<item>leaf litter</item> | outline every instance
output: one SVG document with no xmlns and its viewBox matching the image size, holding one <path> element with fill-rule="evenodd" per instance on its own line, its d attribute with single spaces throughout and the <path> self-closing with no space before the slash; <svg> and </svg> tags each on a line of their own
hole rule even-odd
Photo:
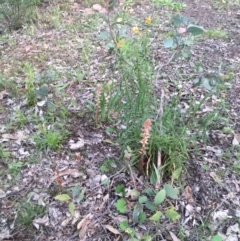
<svg viewBox="0 0 240 241">
<path fill-rule="evenodd" d="M 125 184 L 130 190 L 135 188 L 132 182 L 132 176 L 123 172 L 104 176 L 110 179 L 110 186 L 101 185 L 103 176 L 98 167 L 106 158 L 118 159 L 118 150 L 110 144 L 103 141 L 106 135 L 101 129 L 97 131 L 92 129 L 89 120 L 76 117 L 72 113 L 73 118 L 68 124 L 72 134 L 60 152 L 45 150 L 44 157 L 36 158 L 39 162 L 32 164 L 26 163 L 23 169 L 17 169 L 21 178 L 21 182 L 12 182 L 15 177 L 11 174 L 5 173 L 6 179 L 0 183 L 0 200 L 2 209 L 1 216 L 1 225 L 0 239 L 12 237 L 19 240 L 31 240 L 38 235 L 40 240 L 89 240 L 90 236 L 94 240 L 118 239 L 119 235 L 118 224 L 119 220 L 131 220 L 130 215 L 119 215 L 113 207 L 116 200 L 113 188 L 119 183 Z M 239 175 L 232 171 L 229 159 L 221 156 L 230 147 L 239 145 L 240 122 L 238 93 L 239 87 L 239 73 L 236 73 L 235 83 L 236 87 L 231 89 L 227 92 L 227 98 L 232 107 L 229 113 L 234 134 L 223 134 L 213 128 L 207 133 L 211 141 L 211 145 L 206 145 L 199 143 L 201 155 L 192 158 L 187 162 L 188 168 L 188 175 L 184 181 L 185 187 L 180 200 L 176 200 L 176 207 L 182 210 L 182 222 L 185 226 L 185 234 L 188 240 L 197 240 L 194 236 L 195 229 L 210 210 L 215 210 L 212 215 L 214 230 L 229 240 L 236 240 L 239 231 L 237 227 L 236 218 L 240 216 L 239 181 Z M 7 42 L 2 54 L 8 57 L 9 63 L 0 60 L 1 72 L 7 73 L 20 68 L 20 60 L 25 62 L 33 59 L 39 72 L 45 70 L 50 66 L 54 67 L 62 76 L 59 84 L 67 84 L 70 80 L 71 84 L 65 86 L 66 91 L 72 98 L 65 97 L 64 101 L 69 104 L 71 111 L 79 110 L 84 104 L 84 100 L 93 98 L 92 92 L 95 83 L 108 80 L 111 72 L 107 64 L 101 63 L 106 53 L 94 43 L 96 35 L 90 31 L 85 33 L 79 32 L 78 38 L 67 31 L 45 28 L 43 22 L 32 36 L 22 32 L 12 33 L 12 38 L 16 41 L 16 45 L 11 46 Z M 233 45 L 239 46 L 237 39 L 238 34 L 232 34 L 232 42 L 228 43 L 218 40 L 209 40 L 203 41 L 195 47 L 194 56 L 204 55 L 207 72 L 216 69 L 216 59 L 224 54 L 224 69 L 229 64 L 234 65 L 239 57 L 239 52 Z M 1 143 L 6 151 L 13 154 L 13 162 L 17 163 L 21 159 L 26 160 L 26 156 L 33 154 L 29 134 L 35 131 L 34 125 L 29 125 L 26 133 L 20 128 L 12 133 L 6 131 L 7 122 L 1 118 L 1 125 L 3 129 Z M 37 217 L 32 221 L 37 233 L 21 229 L 15 232 L 16 228 L 14 220 L 10 218 L 16 211 L 14 204 L 32 192 L 32 200 L 40 205 L 47 206 L 47 214 L 42 217 Z M 205 1 L 196 7 L 192 2 L 187 1 L 186 15 L 198 20 L 206 29 L 216 24 L 222 27 L 223 13 L 231 33 L 235 33 L 236 29 L 230 21 L 235 21 L 224 12 L 220 14 Z M 180 89 L 184 90 L 182 104 L 180 108 L 182 112 L 189 108 L 188 96 L 192 95 L 200 102 L 207 91 L 202 88 L 194 89 L 186 80 L 176 86 L 170 81 L 175 78 L 171 65 L 163 66 L 170 82 L 167 86 L 166 99 L 170 100 Z M 65 189 L 78 185 L 87 188 L 85 200 L 76 204 L 76 212 L 73 218 L 68 211 L 67 205 L 53 201 L 54 196 L 62 184 Z M 64 73 L 72 68 L 79 67 L 79 55 L 77 50 L 84 46 L 84 39 L 87 35 L 91 41 L 90 69 L 83 62 L 81 71 L 86 72 L 82 78 L 87 82 L 79 91 L 79 84 L 65 77 Z M 85 16 L 81 16 L 81 24 L 87 25 L 90 17 L 106 13 L 106 9 L 97 3 L 91 8 L 85 8 L 75 1 L 72 5 L 73 11 L 64 16 L 71 27 L 72 22 L 71 18 L 79 21 L 78 11 L 83 12 Z M 128 11 L 137 18 L 144 18 L 147 14 L 157 14 L 165 23 L 168 12 L 162 8 L 157 10 L 144 3 L 140 3 Z M 3 90 L 0 94 L 1 105 L 13 111 L 19 100 L 10 97 L 9 91 Z M 178 228 L 165 220 L 162 225 L 165 229 L 160 230 L 165 236 L 165 240 L 179 240 L 172 231 Z M 204 109 L 195 114 L 203 117 L 207 113 L 212 112 L 218 102 L 217 98 L 209 98 Z M 155 58 L 163 63 L 167 62 L 169 53 L 163 49 L 156 49 Z M 183 78 L 191 74 L 188 70 L 192 62 L 181 65 Z M 142 234 L 147 230 L 154 230 L 150 223 L 138 233 Z M 1 169 L 9 165 L 1 156 L 0 165 Z M 80 152 L 81 158 L 79 163 L 77 155 L 69 155 L 69 149 L 76 153 Z M 60 47 L 54 42 L 64 40 L 69 44 Z M 43 54 L 47 55 L 45 61 L 41 62 L 36 61 Z M 160 31 L 167 32 L 169 28 L 159 24 Z M 237 161 L 234 151 L 230 151 L 231 157 Z M 41 234 L 37 230 L 42 227 L 47 231 Z M 142 189 L 143 184 L 137 181 L 137 188 Z M 39 101 L 39 107 L 44 107 L 46 102 Z M 62 180 L 59 188 L 56 182 L 57 178 Z M 100 67 L 106 69 L 105 73 L 101 75 Z M 12 113 L 7 113 L 5 117 L 11 119 Z M 209 172 L 203 168 L 203 164 L 209 167 Z M 100 24 L 95 30 L 106 27 Z M 77 101 L 75 105 L 67 101 L 71 100 Z M 232 221 L 220 222 L 219 219 Z M 110 55 L 108 61 L 114 61 Z M 185 29 L 178 30 L 184 34 Z M 47 11 L 52 8 L 49 4 Z M 132 204 L 126 202 L 127 206 Z M 76 236 L 76 226 L 78 231 Z"/>
</svg>

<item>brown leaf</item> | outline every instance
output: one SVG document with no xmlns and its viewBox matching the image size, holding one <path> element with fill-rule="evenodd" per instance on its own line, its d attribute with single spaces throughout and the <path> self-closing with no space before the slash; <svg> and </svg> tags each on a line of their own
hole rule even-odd
<svg viewBox="0 0 240 241">
<path fill-rule="evenodd" d="M 213 172 L 209 172 L 211 173 L 209 175 L 213 178 L 215 182 L 220 183 L 221 183 L 221 179 Z"/>
<path fill-rule="evenodd" d="M 169 232 L 171 237 L 173 240 L 174 241 L 181 241 L 181 240 L 177 238 L 175 234 L 171 232 Z"/>
<path fill-rule="evenodd" d="M 121 235 L 121 233 L 115 228 L 110 225 L 105 225 L 105 228 L 109 230 L 111 232 L 117 235 Z"/>
<path fill-rule="evenodd" d="M 6 90 L 4 90 L 0 92 L 0 100 L 1 100 L 8 94 Z"/>
<path fill-rule="evenodd" d="M 85 240 L 85 236 L 89 223 L 92 221 L 93 215 L 91 213 L 87 214 L 78 224 L 77 227 L 78 231 L 80 228 L 79 236 L 80 240 L 83 240 L 81 241 Z"/>
<path fill-rule="evenodd" d="M 46 215 L 42 218 L 36 218 L 33 220 L 33 224 L 38 230 L 41 224 L 47 226 L 49 225 L 49 219 L 48 215 Z"/>
<path fill-rule="evenodd" d="M 192 189 L 190 188 L 192 187 L 186 186 L 184 190 L 184 194 L 187 201 L 190 203 L 194 202 L 193 193 Z"/>
<path fill-rule="evenodd" d="M 69 175 L 70 175 L 76 178 L 77 177 L 78 177 L 82 174 L 76 169 L 66 169 L 66 170 L 59 172 L 59 171 L 54 175 L 53 180 L 54 180 L 62 176 Z"/>
<path fill-rule="evenodd" d="M 31 51 L 32 45 L 28 45 L 26 46 L 25 47 L 25 52 L 29 52 L 30 49 Z"/>
</svg>

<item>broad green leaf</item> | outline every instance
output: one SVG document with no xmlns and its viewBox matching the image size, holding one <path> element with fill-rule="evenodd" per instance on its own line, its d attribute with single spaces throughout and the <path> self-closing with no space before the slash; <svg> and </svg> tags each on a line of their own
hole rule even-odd
<svg viewBox="0 0 240 241">
<path fill-rule="evenodd" d="M 174 39 L 172 38 L 167 38 L 163 40 L 164 45 L 166 48 L 170 48 L 174 47 Z"/>
<path fill-rule="evenodd" d="M 181 216 L 174 210 L 174 207 L 172 207 L 168 209 L 165 213 L 165 214 L 170 220 L 174 222 L 174 221 L 178 220 Z"/>
<path fill-rule="evenodd" d="M 124 197 L 126 193 L 125 188 L 123 184 L 119 184 L 121 185 L 117 185 L 115 190 L 117 194 L 122 194 Z"/>
<path fill-rule="evenodd" d="M 217 235 L 213 236 L 214 237 L 210 240 L 213 241 L 223 241 L 223 238 L 221 236 Z"/>
<path fill-rule="evenodd" d="M 113 49 L 115 46 L 115 44 L 111 41 L 107 43 L 105 47 L 107 50 Z"/>
<path fill-rule="evenodd" d="M 191 24 L 189 24 L 187 28 L 187 32 L 192 34 L 194 36 L 200 35 L 201 34 L 205 31 L 203 27 Z"/>
<path fill-rule="evenodd" d="M 175 170 L 172 174 L 172 179 L 173 179 L 177 180 L 180 176 L 182 169 L 180 166 L 179 168 Z"/>
<path fill-rule="evenodd" d="M 48 86 L 46 85 L 41 86 L 36 92 L 37 96 L 37 98 L 42 99 L 46 97 L 48 93 Z"/>
<path fill-rule="evenodd" d="M 174 25 L 179 25 L 183 23 L 183 17 L 182 19 L 179 15 L 175 15 L 172 19 Z"/>
<path fill-rule="evenodd" d="M 161 204 L 165 199 L 166 197 L 166 191 L 163 189 L 159 191 L 156 195 L 154 199 L 154 203 L 157 205 Z"/>
<path fill-rule="evenodd" d="M 71 189 L 72 191 L 72 197 L 74 198 L 78 195 L 79 195 L 81 191 L 81 187 L 79 186 L 75 186 Z"/>
<path fill-rule="evenodd" d="M 128 29 L 127 27 L 122 27 L 119 31 L 119 36 L 121 37 L 125 37 Z"/>
<path fill-rule="evenodd" d="M 126 201 L 123 199 L 119 199 L 115 205 L 117 210 L 121 213 L 125 213 L 127 211 L 126 208 Z"/>
<path fill-rule="evenodd" d="M 86 188 L 84 187 L 79 195 L 75 200 L 75 201 L 79 202 L 83 200 L 84 199 L 84 195 L 86 191 Z"/>
<path fill-rule="evenodd" d="M 167 195 L 168 196 L 173 199 L 178 199 L 177 191 L 172 187 L 173 186 L 169 184 L 165 184 L 164 187 L 165 190 Z"/>
<path fill-rule="evenodd" d="M 147 189 L 144 189 L 142 193 L 145 193 L 150 196 L 154 196 L 155 195 L 154 191 L 150 188 L 145 188 Z"/>
<path fill-rule="evenodd" d="M 133 213 L 133 222 L 135 223 L 139 222 L 139 216 L 142 210 L 142 205 L 141 205 L 138 203 L 137 203 L 134 208 Z"/>
<path fill-rule="evenodd" d="M 110 34 L 106 31 L 101 31 L 100 33 L 100 37 L 102 40 L 106 40 L 110 39 Z"/>
<path fill-rule="evenodd" d="M 210 84 L 210 80 L 207 78 L 203 78 L 202 80 L 202 84 L 204 87 L 205 88 L 208 90 L 211 90 L 212 88 L 212 86 Z"/>
<path fill-rule="evenodd" d="M 71 199 L 71 197 L 67 194 L 59 194 L 61 195 L 57 195 L 55 198 L 56 200 L 63 201 L 67 201 Z"/>
<path fill-rule="evenodd" d="M 147 208 L 152 211 L 155 211 L 156 210 L 156 206 L 154 206 L 152 202 L 147 201 L 145 204 L 146 208 Z"/>
<path fill-rule="evenodd" d="M 102 184 L 106 186 L 109 185 L 110 181 L 111 180 L 107 178 L 103 180 L 102 179 Z"/>
<path fill-rule="evenodd" d="M 128 227 L 128 222 L 126 221 L 121 221 L 119 224 L 120 229 L 123 231 L 125 231 Z"/>
<path fill-rule="evenodd" d="M 197 78 L 193 80 L 193 86 L 196 87 L 200 86 L 201 84 L 201 79 Z"/>
<path fill-rule="evenodd" d="M 73 202 L 72 202 L 70 203 L 69 204 L 69 210 L 72 216 L 74 216 L 75 206 Z"/>
<path fill-rule="evenodd" d="M 55 77 L 56 73 L 54 70 L 47 70 L 45 74 L 45 77 L 49 79 L 53 79 Z"/>
<path fill-rule="evenodd" d="M 189 20 L 189 18 L 187 17 L 183 17 L 182 19 L 184 24 L 186 24 Z"/>
<path fill-rule="evenodd" d="M 139 203 L 141 204 L 145 203 L 148 199 L 146 196 L 141 196 L 139 199 Z"/>
<path fill-rule="evenodd" d="M 157 221 L 155 222 L 159 221 L 162 215 L 163 214 L 159 211 L 157 211 L 154 215 L 149 218 L 151 221 Z"/>
<path fill-rule="evenodd" d="M 140 224 L 144 223 L 144 222 L 146 219 L 146 214 L 143 212 L 141 212 L 139 216 L 139 222 Z"/>
<path fill-rule="evenodd" d="M 186 59 L 190 59 L 191 55 L 191 52 L 187 50 L 186 51 L 182 51 L 182 56 Z"/>
<path fill-rule="evenodd" d="M 141 195 L 140 194 L 137 190 L 133 189 L 133 191 L 132 189 L 130 195 L 133 200 L 139 199 L 137 198 Z"/>
</svg>

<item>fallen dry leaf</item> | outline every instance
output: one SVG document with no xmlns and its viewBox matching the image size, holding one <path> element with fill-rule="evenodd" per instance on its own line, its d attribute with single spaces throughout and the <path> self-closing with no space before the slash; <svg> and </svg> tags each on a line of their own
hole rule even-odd
<svg viewBox="0 0 240 241">
<path fill-rule="evenodd" d="M 93 9 L 89 8 L 85 8 L 87 9 L 84 9 L 84 14 L 89 15 L 94 13 Z"/>
<path fill-rule="evenodd" d="M 25 135 L 23 131 L 19 131 L 15 134 L 10 134 L 8 133 L 2 134 L 2 138 L 5 139 L 15 140 L 17 144 L 18 144 L 20 145 L 22 140 L 27 138 L 27 136 Z"/>
<path fill-rule="evenodd" d="M 85 240 L 85 236 L 89 223 L 92 221 L 93 215 L 90 213 L 88 214 L 78 223 L 77 228 L 79 231 L 80 229 L 79 236 L 80 240 L 84 241 Z"/>
<path fill-rule="evenodd" d="M 190 203 L 194 202 L 193 193 L 192 189 L 190 188 L 192 187 L 186 186 L 184 190 L 184 194 L 187 201 Z"/>
<path fill-rule="evenodd" d="M 80 176 L 82 174 L 76 169 L 66 169 L 66 170 L 59 172 L 58 172 L 54 175 L 53 180 L 54 180 L 62 176 L 69 175 L 73 176 L 75 178 Z"/>
<path fill-rule="evenodd" d="M 75 144 L 74 141 L 70 140 L 69 143 L 71 151 L 72 150 L 77 150 L 83 147 L 85 143 L 84 144 L 84 140 L 79 138 L 79 139 Z"/>
<path fill-rule="evenodd" d="M 105 225 L 105 228 L 109 230 L 111 232 L 117 235 L 121 235 L 121 233 L 115 228 L 110 225 Z"/>
<path fill-rule="evenodd" d="M 233 140 L 232 141 L 232 145 L 234 146 L 239 145 L 239 141 L 235 133 Z"/>
<path fill-rule="evenodd" d="M 8 95 L 7 91 L 5 90 L 4 90 L 0 92 L 0 100 L 1 100 L 7 95 Z"/>
<path fill-rule="evenodd" d="M 209 175 L 213 178 L 215 182 L 220 183 L 221 183 L 221 179 L 213 172 L 209 172 L 211 173 Z"/>
<path fill-rule="evenodd" d="M 170 231 L 169 233 L 170 235 L 173 240 L 174 241 L 181 241 L 181 240 L 177 238 L 175 234 Z"/>
<path fill-rule="evenodd" d="M 37 230 L 38 229 L 40 228 L 40 224 L 47 226 L 49 225 L 49 219 L 48 215 L 46 215 L 42 218 L 37 218 L 33 220 L 33 224 Z"/>
</svg>

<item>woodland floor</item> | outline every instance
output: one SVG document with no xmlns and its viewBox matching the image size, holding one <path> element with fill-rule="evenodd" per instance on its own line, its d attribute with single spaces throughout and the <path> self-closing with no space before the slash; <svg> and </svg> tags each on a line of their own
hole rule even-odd
<svg viewBox="0 0 240 241">
<path fill-rule="evenodd" d="M 99 12 L 88 14 L 86 7 L 78 1 L 72 1 L 46 1 L 39 9 L 39 18 L 35 24 L 27 26 L 20 30 L 2 34 L 0 38 L 0 78 L 2 78 L 0 93 L 0 132 L 2 137 L 0 141 L 0 240 L 42 241 L 47 240 L 67 241 L 84 240 L 127 240 L 129 235 L 117 233 L 118 223 L 123 220 L 132 221 L 131 213 L 119 215 L 114 205 L 118 197 L 115 193 L 115 187 L 121 183 L 129 190 L 135 189 L 131 177 L 120 161 L 120 151 L 115 144 L 116 137 L 106 132 L 107 124 L 98 129 L 95 128 L 93 119 L 84 109 L 86 99 L 94 102 L 94 92 L 98 83 L 107 83 L 113 76 L 114 55 L 104 50 L 98 38 L 100 30 L 108 29 Z M 219 234 L 226 240 L 240 240 L 240 108 L 240 5 L 211 0 L 197 1 L 185 0 L 186 8 L 178 14 L 194 19 L 195 23 L 207 29 L 216 29 L 228 33 L 222 37 L 206 36 L 199 38 L 192 49 L 192 57 L 190 61 L 171 63 L 163 67 L 164 76 L 159 81 L 160 85 L 156 89 L 156 94 L 163 87 L 166 91 L 165 96 L 168 100 L 181 88 L 185 90 L 182 100 L 182 105 L 187 107 L 189 91 L 196 99 L 208 93 L 205 88 L 192 88 L 193 75 L 192 70 L 193 63 L 200 62 L 207 74 L 216 71 L 232 77 L 229 83 L 230 88 L 222 91 L 225 98 L 225 119 L 221 121 L 213 121 L 207 127 L 207 142 L 198 141 L 198 152 L 190 151 L 189 158 L 184 165 L 187 174 L 174 184 L 180 191 L 180 198 L 171 203 L 181 215 L 181 219 L 174 223 L 165 218 L 161 221 L 161 225 L 157 227 L 151 222 L 133 226 L 140 237 L 147 233 L 155 240 L 173 240 L 168 231 L 172 232 L 182 241 L 210 240 L 215 235 Z M 162 35 L 172 29 L 170 19 L 175 13 L 170 9 L 143 1 L 135 3 L 129 1 L 128 9 L 130 18 L 134 21 L 151 16 L 153 20 L 153 33 L 159 33 L 158 41 L 162 43 Z M 57 107 L 50 113 L 45 105 L 40 101 L 29 109 L 25 94 L 26 88 L 25 77 L 34 74 L 36 78 L 46 77 L 49 87 L 48 97 Z M 74 218 L 69 212 L 67 204 L 53 199 L 62 189 L 67 190 L 78 185 L 81 190 L 85 188 L 84 199 L 76 205 Z M 36 139 L 43 129 L 49 130 L 53 125 L 62 132 L 66 132 L 63 142 L 57 152 L 47 148 L 43 141 Z M 153 50 L 154 60 L 163 64 L 167 63 L 172 53 L 161 44 Z M 19 221 L 19 210 L 27 210 L 32 204 L 33 221 L 24 226 L 24 217 Z M 218 99 L 213 96 L 205 105 L 200 115 L 213 111 Z M 103 173 L 99 168 L 106 159 L 116 160 L 110 173 Z M 140 190 L 147 186 L 147 179 L 143 177 L 133 168 L 137 177 L 137 189 Z M 110 179 L 110 185 L 100 184 L 105 175 Z M 189 201 L 185 196 L 190 187 L 193 200 Z M 80 234 L 77 229 L 80 219 L 84 221 Z M 123 9 L 121 0 L 120 5 L 115 11 L 116 16 Z M 225 127 L 232 129 L 230 133 L 220 131 Z M 164 178 L 162 185 L 171 181 L 170 178 Z M 128 199 L 128 206 L 134 205 L 134 200 Z M 74 148 L 72 143 L 78 143 L 80 148 Z M 29 63 L 34 67 L 34 73 L 29 67 Z M 30 210 L 27 215 L 32 215 Z"/>
</svg>

